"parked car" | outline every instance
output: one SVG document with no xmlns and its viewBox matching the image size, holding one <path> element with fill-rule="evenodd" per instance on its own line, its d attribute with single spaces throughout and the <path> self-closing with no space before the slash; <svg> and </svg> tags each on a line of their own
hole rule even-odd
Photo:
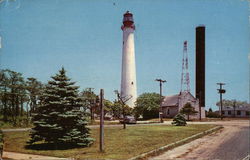
<svg viewBox="0 0 250 160">
<path fill-rule="evenodd" d="M 113 116 L 109 115 L 105 115 L 104 118 L 104 120 L 111 120 L 109 121 L 114 120 Z"/>
<path fill-rule="evenodd" d="M 128 124 L 136 124 L 136 120 L 135 117 L 131 116 L 125 116 L 125 123 Z M 122 117 L 122 120 L 121 118 L 119 122 L 123 124 L 124 123 L 124 119 Z"/>
</svg>

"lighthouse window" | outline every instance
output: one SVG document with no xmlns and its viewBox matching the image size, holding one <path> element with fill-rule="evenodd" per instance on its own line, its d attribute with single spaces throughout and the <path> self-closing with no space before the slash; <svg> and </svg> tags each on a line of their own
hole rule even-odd
<svg viewBox="0 0 250 160">
<path fill-rule="evenodd" d="M 130 83 L 133 85 L 133 82 Z"/>
</svg>

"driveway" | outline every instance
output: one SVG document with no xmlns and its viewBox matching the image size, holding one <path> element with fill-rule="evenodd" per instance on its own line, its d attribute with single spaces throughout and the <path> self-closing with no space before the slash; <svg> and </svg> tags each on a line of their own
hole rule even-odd
<svg viewBox="0 0 250 160">
<path fill-rule="evenodd" d="M 161 155 L 149 159 L 152 160 L 174 160 L 178 159 L 189 160 L 196 160 L 194 159 L 201 160 L 199 159 L 206 160 L 241 160 L 249 155 L 250 144 L 249 141 L 249 120 L 234 120 L 230 121 L 206 122 L 191 122 L 191 124 L 199 124 L 203 123 L 210 124 L 219 124 L 224 126 L 223 129 L 199 139 L 193 141 L 187 144 L 178 147 L 173 149 L 166 152 Z"/>
</svg>

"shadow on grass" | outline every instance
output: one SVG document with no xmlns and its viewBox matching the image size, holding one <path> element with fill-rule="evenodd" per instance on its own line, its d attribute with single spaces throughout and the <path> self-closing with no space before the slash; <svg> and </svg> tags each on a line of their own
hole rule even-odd
<svg viewBox="0 0 250 160">
<path fill-rule="evenodd" d="M 56 145 L 52 143 L 42 143 L 38 144 L 33 144 L 31 145 L 29 144 L 25 146 L 26 149 L 37 150 L 65 150 L 77 148 L 83 148 L 83 146 L 81 146 L 70 144 L 58 144 Z"/>
</svg>

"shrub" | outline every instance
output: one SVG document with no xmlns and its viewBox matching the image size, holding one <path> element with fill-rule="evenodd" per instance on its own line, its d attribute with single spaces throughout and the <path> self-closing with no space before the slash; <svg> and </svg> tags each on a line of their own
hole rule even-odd
<svg viewBox="0 0 250 160">
<path fill-rule="evenodd" d="M 186 121 L 186 120 L 183 114 L 179 113 L 174 117 L 172 124 L 172 125 L 179 126 L 185 126 L 187 124 Z"/>
</svg>

